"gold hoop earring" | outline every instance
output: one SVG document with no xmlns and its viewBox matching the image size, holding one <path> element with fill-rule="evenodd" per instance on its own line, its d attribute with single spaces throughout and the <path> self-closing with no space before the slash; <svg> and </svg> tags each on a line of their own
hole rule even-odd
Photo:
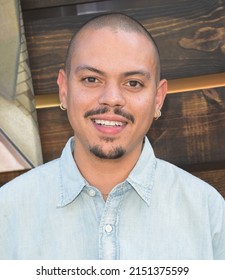
<svg viewBox="0 0 225 280">
<path fill-rule="evenodd" d="M 157 120 L 161 117 L 161 111 L 159 110 L 158 109 L 156 115 L 154 119 Z"/>
<path fill-rule="evenodd" d="M 62 111 L 66 111 L 67 110 L 63 105 L 61 102 L 59 106 Z"/>
</svg>

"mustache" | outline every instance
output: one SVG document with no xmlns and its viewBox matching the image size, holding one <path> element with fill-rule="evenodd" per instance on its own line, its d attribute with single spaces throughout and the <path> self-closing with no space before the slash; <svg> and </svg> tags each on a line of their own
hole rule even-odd
<svg viewBox="0 0 225 280">
<path fill-rule="evenodd" d="M 96 115 L 100 114 L 104 114 L 110 111 L 110 108 L 106 107 L 100 107 L 102 108 L 98 108 L 87 111 L 84 115 L 85 118 Z M 120 108 L 114 108 L 113 113 L 117 115 L 121 116 L 125 118 L 133 123 L 135 122 L 135 119 L 133 115 L 125 111 Z"/>
</svg>

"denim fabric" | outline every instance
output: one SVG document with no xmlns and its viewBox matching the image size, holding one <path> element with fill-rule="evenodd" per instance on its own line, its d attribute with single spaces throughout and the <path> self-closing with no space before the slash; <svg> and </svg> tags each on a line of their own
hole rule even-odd
<svg viewBox="0 0 225 280">
<path fill-rule="evenodd" d="M 167 162 L 155 158 L 151 145 L 146 138 L 142 153 L 136 165 L 126 180 L 115 187 L 111 192 L 106 203 L 99 191 L 94 186 L 90 186 L 81 175 L 74 161 L 72 154 L 74 147 L 73 138 L 71 138 L 66 145 L 60 158 L 32 170 L 8 183 L 0 189 L 0 259 L 162 259 L 225 259 L 225 202 L 221 195 L 211 186 Z"/>
</svg>

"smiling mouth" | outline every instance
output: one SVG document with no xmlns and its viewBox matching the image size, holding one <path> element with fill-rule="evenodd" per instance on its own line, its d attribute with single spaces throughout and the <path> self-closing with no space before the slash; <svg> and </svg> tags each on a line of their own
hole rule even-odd
<svg viewBox="0 0 225 280">
<path fill-rule="evenodd" d="M 102 126 L 113 127 L 121 127 L 125 125 L 127 123 L 116 121 L 102 120 L 94 119 L 93 122 L 97 124 Z"/>
</svg>

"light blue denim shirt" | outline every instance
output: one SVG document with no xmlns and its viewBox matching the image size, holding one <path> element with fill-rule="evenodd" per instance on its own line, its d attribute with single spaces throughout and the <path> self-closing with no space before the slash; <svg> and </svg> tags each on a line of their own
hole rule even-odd
<svg viewBox="0 0 225 280">
<path fill-rule="evenodd" d="M 74 161 L 72 154 L 74 147 L 73 138 L 71 138 L 66 145 L 60 158 L 32 170 L 0 188 L 0 259 L 122 259 L 225 259 L 225 201 L 216 190 L 204 182 L 167 162 L 155 158 L 153 151 L 149 142 L 146 137 L 142 153 L 136 165 L 126 180 L 115 187 L 111 192 L 106 203 L 99 191 L 94 187 L 89 185 L 81 175 Z"/>
</svg>

